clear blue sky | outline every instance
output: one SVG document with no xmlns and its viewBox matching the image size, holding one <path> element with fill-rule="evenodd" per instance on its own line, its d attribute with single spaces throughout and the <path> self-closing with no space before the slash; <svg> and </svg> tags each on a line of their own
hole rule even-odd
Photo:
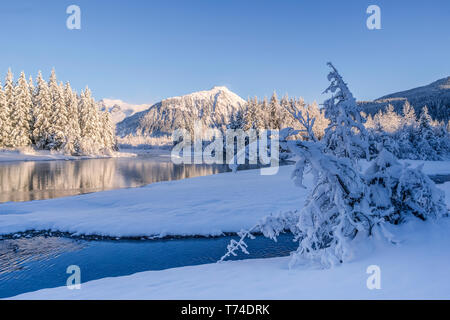
<svg viewBox="0 0 450 320">
<path fill-rule="evenodd" d="M 324 96 L 320 94 L 327 85 L 326 75 L 328 71 L 325 62 L 332 60 L 358 99 L 372 99 L 385 94 L 426 84 L 450 74 L 450 0 L 419 1 L 405 0 L 386 1 L 370 0 L 323 1 L 203 0 L 158 1 L 80 0 L 57 0 L 35 1 L 16 0 L 0 2 L 0 28 L 2 32 L 0 51 L 0 70 L 2 78 L 10 66 L 17 77 L 21 70 L 34 77 L 40 69 L 47 78 L 53 66 L 60 80 L 69 81 L 78 91 L 88 84 L 96 98 L 118 98 L 133 103 L 153 103 L 163 98 L 211 88 L 215 85 L 225 85 L 242 97 L 271 95 L 273 90 L 295 96 L 302 96 L 308 101 L 316 100 L 322 103 Z M 366 27 L 366 9 L 372 3 L 381 7 L 382 30 L 369 31 Z M 72 3 L 81 7 L 82 30 L 68 30 L 66 26 L 66 7 Z"/>
</svg>

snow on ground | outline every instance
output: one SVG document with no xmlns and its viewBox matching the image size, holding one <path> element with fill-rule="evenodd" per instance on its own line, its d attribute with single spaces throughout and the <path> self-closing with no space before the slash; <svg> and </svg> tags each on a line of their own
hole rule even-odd
<svg viewBox="0 0 450 320">
<path fill-rule="evenodd" d="M 129 276 L 108 278 L 82 283 L 80 290 L 70 290 L 66 287 L 41 290 L 13 297 L 13 299 L 450 299 L 450 277 L 448 272 L 450 264 L 450 219 L 446 218 L 437 223 L 414 221 L 400 227 L 391 227 L 397 239 L 401 241 L 399 245 L 388 244 L 380 240 L 364 243 L 359 254 L 354 260 L 334 268 L 325 270 L 304 266 L 288 269 L 288 257 L 278 258 L 231 261 L 219 264 L 211 264 L 137 273 Z M 369 276 L 366 272 L 369 265 L 378 265 L 381 271 L 381 289 L 368 290 L 366 283 Z"/>
<path fill-rule="evenodd" d="M 267 176 L 260 175 L 260 170 L 252 170 L 198 177 L 181 180 L 156 183 L 140 188 L 121 189 L 56 199 L 25 202 L 12 202 L 0 204 L 0 235 L 31 230 L 48 230 L 81 234 L 121 237 L 156 236 L 169 236 L 220 235 L 226 232 L 236 232 L 253 226 L 263 217 L 272 213 L 284 212 L 301 208 L 308 191 L 294 186 L 289 179 L 294 166 L 282 166 L 277 175 Z M 426 163 L 425 173 L 450 173 L 450 162 L 442 163 Z M 311 186 L 311 177 L 306 177 L 305 184 Z"/>
<path fill-rule="evenodd" d="M 32 229 L 39 230 L 51 229 L 55 231 L 73 232 L 109 236 L 154 236 L 181 235 L 185 236 L 196 235 L 220 235 L 224 232 L 234 232 L 251 227 L 262 217 L 270 213 L 299 208 L 306 194 L 305 190 L 295 187 L 289 178 L 293 166 L 281 167 L 278 175 L 268 176 L 261 176 L 259 170 L 240 171 L 236 174 L 228 173 L 151 184 L 146 187 L 115 190 L 57 199 L 16 203 L 11 202 L 0 205 L 0 234 L 10 233 Z"/>
<path fill-rule="evenodd" d="M 74 156 L 68 155 L 54 151 L 42 150 L 34 150 L 30 148 L 26 148 L 22 150 L 6 150 L 4 149 L 0 150 L 0 162 L 27 161 L 40 161 L 63 160 L 73 160 L 90 159 L 99 158 L 122 157 L 132 157 L 136 156 L 136 154 L 124 152 L 114 152 L 110 155 L 100 155 L 78 156 Z"/>
</svg>

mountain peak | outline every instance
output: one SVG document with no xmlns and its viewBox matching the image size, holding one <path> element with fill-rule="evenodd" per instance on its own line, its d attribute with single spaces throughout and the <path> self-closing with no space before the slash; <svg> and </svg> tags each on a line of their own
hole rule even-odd
<svg viewBox="0 0 450 320">
<path fill-rule="evenodd" d="M 188 127 L 196 121 L 201 121 L 205 127 L 225 129 L 231 115 L 246 106 L 246 101 L 236 94 L 231 91 L 225 86 L 215 86 L 209 90 L 195 92 L 181 96 L 168 98 L 151 106 L 148 110 L 138 113 L 125 119 L 117 125 L 117 133 L 122 136 L 129 134 L 160 135 L 170 135 L 175 129 Z"/>
<path fill-rule="evenodd" d="M 227 91 L 231 91 L 225 86 L 215 86 L 210 90 L 213 91 L 220 91 L 218 90 Z"/>
</svg>

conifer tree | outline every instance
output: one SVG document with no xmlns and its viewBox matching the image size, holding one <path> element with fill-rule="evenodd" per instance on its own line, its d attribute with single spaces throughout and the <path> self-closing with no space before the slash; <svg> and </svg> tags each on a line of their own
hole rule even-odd
<svg viewBox="0 0 450 320">
<path fill-rule="evenodd" d="M 99 133 L 100 123 L 99 118 L 98 111 L 93 100 L 91 96 L 91 92 L 88 87 L 84 91 L 81 95 L 79 108 L 80 116 L 81 144 L 81 148 L 84 153 L 92 154 L 98 152 L 99 148 L 98 142 L 102 140 Z"/>
<path fill-rule="evenodd" d="M 49 149 L 50 147 L 51 140 L 50 136 L 51 132 L 51 125 L 50 121 L 52 114 L 52 99 L 47 82 L 43 79 L 40 71 L 37 78 L 37 86 L 35 96 L 35 105 L 33 111 L 33 116 L 34 122 L 32 136 L 32 140 L 38 149 Z"/>
<path fill-rule="evenodd" d="M 363 120 L 360 114 L 360 111 L 355 99 L 335 67 L 330 63 L 327 65 L 333 70 L 329 73 L 328 78 L 331 82 L 330 86 L 326 89 L 324 93 L 334 93 L 332 97 L 324 102 L 325 116 L 331 123 L 325 130 L 324 139 L 325 150 L 339 157 L 344 157 L 353 159 L 369 157 L 368 142 L 368 134 L 363 124 Z"/>
<path fill-rule="evenodd" d="M 12 135 L 13 125 L 11 115 L 13 111 L 15 106 L 14 93 L 14 89 L 13 74 L 9 68 L 5 81 L 4 89 L 5 101 L 5 113 L 10 121 L 6 121 L 7 125 L 2 131 L 4 131 L 4 141 L 5 147 L 14 147 L 12 139 Z"/>
<path fill-rule="evenodd" d="M 280 104 L 279 104 L 276 92 L 274 91 L 270 100 L 270 102 L 268 108 L 268 129 L 280 129 L 281 127 L 281 119 Z"/>
<path fill-rule="evenodd" d="M 9 133 L 11 129 L 10 116 L 10 114 L 8 106 L 6 102 L 6 97 L 2 86 L 0 82 L 0 138 L 0 148 L 4 148 L 8 146 L 9 144 L 9 140 L 10 138 Z"/>
<path fill-rule="evenodd" d="M 28 84 L 24 73 L 22 72 L 19 79 L 17 84 L 14 89 L 14 106 L 11 115 L 12 130 L 11 131 L 11 144 L 14 148 L 27 146 L 31 144 L 30 118 L 32 107 L 32 101 L 30 92 Z"/>
<path fill-rule="evenodd" d="M 417 122 L 415 111 L 408 101 L 406 101 L 403 107 L 403 112 L 402 125 L 405 126 L 414 126 L 418 123 Z"/>
<path fill-rule="evenodd" d="M 79 120 L 78 99 L 76 93 L 72 89 L 69 82 L 67 82 L 64 88 L 64 97 L 65 107 L 68 115 L 67 119 L 68 121 L 66 133 L 66 142 L 64 148 L 66 152 L 71 154 L 75 154 L 79 153 L 80 149 L 80 127 Z"/>
</svg>

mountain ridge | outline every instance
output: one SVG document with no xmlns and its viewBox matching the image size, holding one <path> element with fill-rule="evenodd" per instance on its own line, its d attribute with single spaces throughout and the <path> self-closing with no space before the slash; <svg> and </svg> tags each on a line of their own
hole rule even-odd
<svg viewBox="0 0 450 320">
<path fill-rule="evenodd" d="M 422 86 L 385 95 L 372 101 L 359 101 L 358 103 L 364 112 L 372 115 L 376 113 L 380 110 L 384 110 L 389 104 L 393 105 L 395 111 L 401 113 L 404 103 L 407 101 L 414 107 L 416 114 L 419 114 L 424 106 L 428 107 L 430 115 L 437 120 L 446 122 L 450 120 L 450 76 L 448 76 L 437 80 L 427 85 Z"/>
<path fill-rule="evenodd" d="M 184 128 L 188 129 L 192 127 L 194 122 L 200 120 L 204 126 L 224 129 L 230 118 L 231 114 L 244 107 L 247 102 L 224 86 L 214 86 L 213 89 L 194 92 L 182 96 L 170 97 L 154 104 L 144 111 L 137 112 L 117 123 L 117 134 L 121 136 L 141 134 L 151 136 L 170 135 L 175 129 Z"/>
</svg>

